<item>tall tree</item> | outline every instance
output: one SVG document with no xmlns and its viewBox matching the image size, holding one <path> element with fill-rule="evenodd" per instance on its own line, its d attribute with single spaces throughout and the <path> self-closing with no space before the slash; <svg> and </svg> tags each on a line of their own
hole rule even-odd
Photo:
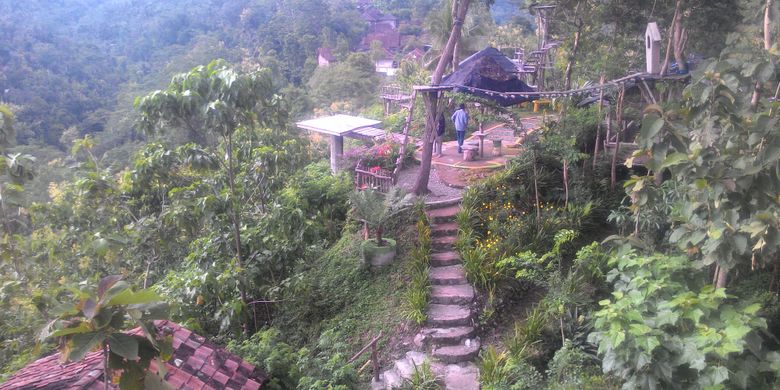
<svg viewBox="0 0 780 390">
<path fill-rule="evenodd" d="M 239 267 L 243 269 L 246 261 L 242 248 L 242 239 L 241 198 L 236 183 L 237 168 L 236 163 L 234 133 L 240 128 L 253 128 L 264 119 L 257 114 L 272 103 L 275 98 L 272 80 L 269 71 L 263 70 L 245 74 L 238 73 L 222 60 L 216 60 L 205 66 L 200 66 L 187 73 L 176 76 L 167 90 L 154 92 L 144 97 L 137 99 L 135 104 L 141 115 L 140 126 L 148 132 L 163 130 L 170 126 L 184 127 L 202 142 L 212 136 L 220 137 L 224 150 L 224 157 L 218 160 L 227 177 L 229 213 L 232 226 L 234 254 Z M 248 304 L 246 280 L 239 283 L 239 290 L 243 304 Z M 244 330 L 248 331 L 245 323 Z"/>
<path fill-rule="evenodd" d="M 423 95 L 426 111 L 426 120 L 425 131 L 423 137 L 422 159 L 420 171 L 417 178 L 413 192 L 418 195 L 422 195 L 428 192 L 428 184 L 430 176 L 432 153 L 432 144 L 436 121 L 439 111 L 438 103 L 440 91 L 427 91 Z M 442 54 L 432 75 L 431 85 L 436 86 L 440 84 L 448 64 L 451 63 L 455 47 L 460 38 L 464 21 L 470 5 L 471 0 L 458 0 L 457 5 L 458 10 L 447 43 L 443 49 Z"/>
</svg>

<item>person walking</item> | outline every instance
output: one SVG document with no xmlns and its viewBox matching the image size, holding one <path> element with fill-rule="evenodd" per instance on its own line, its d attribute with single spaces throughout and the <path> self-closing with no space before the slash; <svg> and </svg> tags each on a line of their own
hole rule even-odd
<svg viewBox="0 0 780 390">
<path fill-rule="evenodd" d="M 445 117 L 443 111 L 439 117 L 437 123 L 437 130 L 434 139 L 434 156 L 439 157 L 443 156 L 442 150 L 443 146 L 443 137 L 445 133 L 446 128 Z"/>
<path fill-rule="evenodd" d="M 462 153 L 462 148 L 464 141 L 469 119 L 468 114 L 465 109 L 465 105 L 461 103 L 458 110 L 455 111 L 451 117 L 451 119 L 454 123 L 456 131 L 457 140 L 458 146 L 458 153 Z"/>
</svg>

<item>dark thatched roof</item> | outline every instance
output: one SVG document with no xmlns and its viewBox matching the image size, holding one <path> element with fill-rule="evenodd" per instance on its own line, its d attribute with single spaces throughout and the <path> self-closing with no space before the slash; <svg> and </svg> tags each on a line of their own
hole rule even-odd
<svg viewBox="0 0 780 390">
<path fill-rule="evenodd" d="M 469 57 L 461 62 L 457 71 L 444 77 L 440 85 L 454 87 L 454 91 L 469 94 L 493 101 L 503 106 L 508 106 L 536 99 L 536 97 L 520 96 L 502 96 L 498 94 L 493 94 L 489 92 L 531 92 L 536 91 L 517 77 L 517 69 L 514 63 L 496 49 L 492 47 L 488 47 Z"/>
</svg>

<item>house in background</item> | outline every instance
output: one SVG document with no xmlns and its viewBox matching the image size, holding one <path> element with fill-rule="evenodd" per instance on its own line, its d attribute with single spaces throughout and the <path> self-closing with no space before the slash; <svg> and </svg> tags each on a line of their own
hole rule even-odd
<svg viewBox="0 0 780 390">
<path fill-rule="evenodd" d="M 413 50 L 404 55 L 403 60 L 413 62 L 421 62 L 423 57 L 425 53 L 422 49 L 418 48 L 414 48 Z"/>
<path fill-rule="evenodd" d="M 370 32 L 373 28 L 377 28 L 381 26 L 386 26 L 395 29 L 398 27 L 398 21 L 396 17 L 392 15 L 384 13 L 375 8 L 371 7 L 366 9 L 365 9 L 361 15 L 361 18 L 368 24 Z"/>
<path fill-rule="evenodd" d="M 175 389 L 233 389 L 252 390 L 261 389 L 268 379 L 267 375 L 237 356 L 196 334 L 170 321 L 154 321 L 158 334 L 171 335 L 173 339 L 173 355 L 165 364 L 166 372 L 164 379 L 168 388 Z M 102 351 L 91 351 L 81 361 L 60 364 L 60 353 L 41 358 L 19 370 L 5 382 L 0 384 L 0 390 L 104 389 L 106 380 L 104 375 Z M 158 364 L 153 359 L 148 370 L 156 373 Z M 137 328 L 126 333 L 137 335 L 142 334 L 141 328 Z M 107 388 L 118 389 L 117 385 L 110 381 Z"/>
<path fill-rule="evenodd" d="M 330 48 L 317 48 L 317 57 L 318 67 L 328 67 L 331 63 L 335 62 L 335 57 L 334 57 Z"/>
<path fill-rule="evenodd" d="M 362 39 L 360 47 L 364 50 L 369 50 L 373 41 L 379 41 L 384 49 L 392 51 L 398 51 L 401 47 L 401 35 L 397 29 L 388 27 L 385 25 L 371 30 Z"/>
</svg>

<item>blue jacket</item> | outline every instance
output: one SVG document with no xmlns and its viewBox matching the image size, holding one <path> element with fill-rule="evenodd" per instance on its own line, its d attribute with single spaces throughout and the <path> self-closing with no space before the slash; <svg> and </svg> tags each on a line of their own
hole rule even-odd
<svg viewBox="0 0 780 390">
<path fill-rule="evenodd" d="M 463 132 L 467 130 L 468 122 L 468 115 L 465 110 L 459 109 L 454 112 L 451 118 L 454 123 L 456 131 Z"/>
</svg>

